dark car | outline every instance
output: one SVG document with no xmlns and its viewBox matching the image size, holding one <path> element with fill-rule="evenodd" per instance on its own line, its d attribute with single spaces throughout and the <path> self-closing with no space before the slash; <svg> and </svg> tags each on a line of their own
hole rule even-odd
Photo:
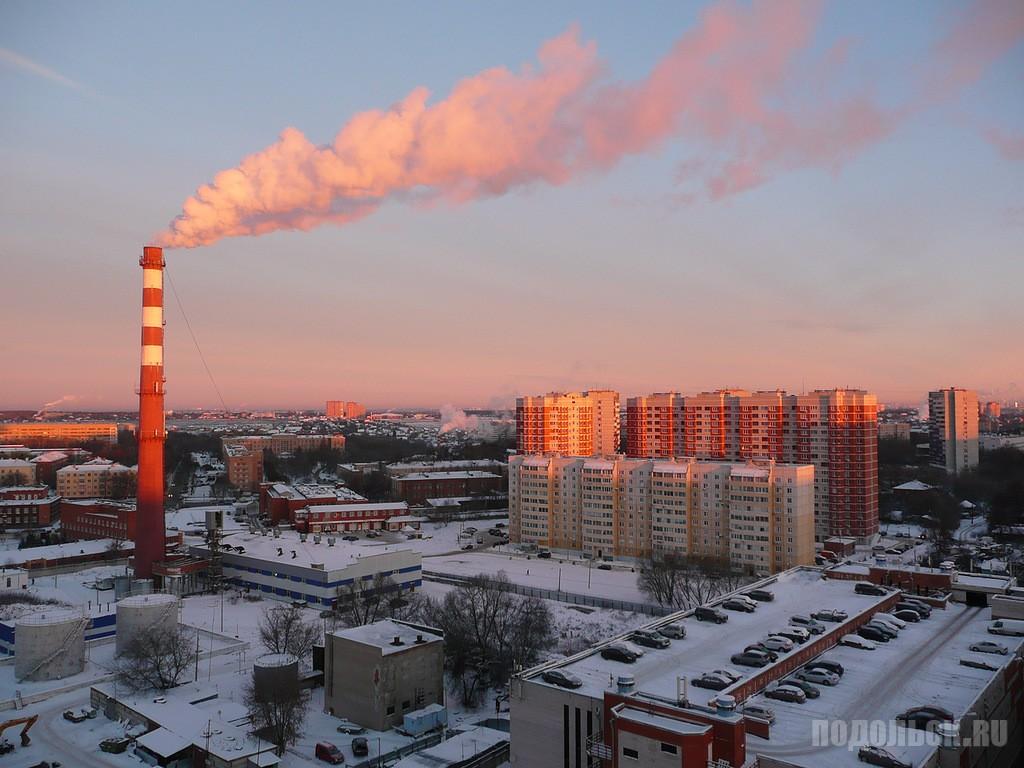
<svg viewBox="0 0 1024 768">
<path fill-rule="evenodd" d="M 536 554 L 539 559 L 550 559 L 552 554 L 548 551 L 541 551 Z"/>
<path fill-rule="evenodd" d="M 844 668 L 840 663 L 826 660 L 815 660 L 805 665 L 805 668 L 820 668 L 825 669 L 841 677 L 844 675 Z"/>
<path fill-rule="evenodd" d="M 706 606 L 700 606 L 695 609 L 694 616 L 701 621 L 712 621 L 716 623 L 724 623 L 728 621 L 728 615 L 720 610 Z"/>
<path fill-rule="evenodd" d="M 693 686 L 714 690 L 722 690 L 730 686 L 732 682 L 716 675 L 705 674 L 700 677 L 694 678 L 691 682 Z"/>
<path fill-rule="evenodd" d="M 749 597 L 760 602 L 770 602 L 774 600 L 774 594 L 768 590 L 760 589 L 755 589 L 744 593 Z"/>
<path fill-rule="evenodd" d="M 346 541 L 358 541 L 358 537 L 354 535 L 346 535 L 341 538 Z"/>
<path fill-rule="evenodd" d="M 127 749 L 131 742 L 131 739 L 127 737 L 111 737 L 100 742 L 99 746 L 102 751 L 107 753 L 118 754 L 124 753 Z"/>
<path fill-rule="evenodd" d="M 799 703 L 804 703 L 806 700 L 806 694 L 800 689 L 787 684 L 783 684 L 765 691 L 764 696 L 771 699 Z"/>
<path fill-rule="evenodd" d="M 632 642 L 645 647 L 660 649 L 668 648 L 672 643 L 669 639 L 658 632 L 653 630 L 636 630 L 630 638 Z"/>
<path fill-rule="evenodd" d="M 615 643 L 602 649 L 601 654 L 602 658 L 627 663 L 633 663 L 637 660 L 638 656 L 636 652 L 624 645 Z"/>
<path fill-rule="evenodd" d="M 781 682 L 782 684 L 798 688 L 803 691 L 807 698 L 818 698 L 821 694 L 820 689 L 812 683 L 794 678 L 787 678 Z"/>
<path fill-rule="evenodd" d="M 922 706 L 909 709 L 894 718 L 896 722 L 907 727 L 922 730 L 930 730 L 942 722 L 953 722 L 954 718 L 951 713 L 939 707 L 931 706 Z"/>
<path fill-rule="evenodd" d="M 368 756 L 369 752 L 367 737 L 355 737 L 351 743 L 351 749 L 354 756 Z"/>
<path fill-rule="evenodd" d="M 582 686 L 582 680 L 576 676 L 570 673 L 560 669 L 552 669 L 543 672 L 541 676 L 544 681 L 556 685 L 560 687 L 574 689 Z"/>
<path fill-rule="evenodd" d="M 898 602 L 895 606 L 897 610 L 908 609 L 913 610 L 918 613 L 924 618 L 930 618 L 932 610 L 931 607 L 920 601 L 906 598 Z"/>
<path fill-rule="evenodd" d="M 915 623 L 921 620 L 921 614 L 912 609 L 898 609 L 893 611 L 892 615 L 906 622 Z"/>
<path fill-rule="evenodd" d="M 889 642 L 889 634 L 884 634 L 880 631 L 872 627 L 864 625 L 858 628 L 856 632 L 860 637 L 877 642 Z"/>
<path fill-rule="evenodd" d="M 769 658 L 763 654 L 751 652 L 746 652 L 742 653 L 731 655 L 731 663 L 744 666 L 757 667 L 761 667 L 766 666 L 769 662 Z"/>
<path fill-rule="evenodd" d="M 897 759 L 889 752 L 879 747 L 871 746 L 863 746 L 858 751 L 858 759 L 863 762 L 884 768 L 914 768 L 911 764 Z"/>
<path fill-rule="evenodd" d="M 756 610 L 754 606 L 742 600 L 732 598 L 722 601 L 721 606 L 726 609 L 743 612 L 753 612 Z"/>
<path fill-rule="evenodd" d="M 600 563 L 597 567 L 599 570 L 603 570 L 608 571 L 612 570 L 612 566 L 610 564 L 606 563 Z"/>
<path fill-rule="evenodd" d="M 886 589 L 878 585 L 873 584 L 869 582 L 858 582 L 855 586 L 855 592 L 862 595 L 883 596 L 889 593 Z"/>
<path fill-rule="evenodd" d="M 880 621 L 869 621 L 863 627 L 873 629 L 881 634 L 885 635 L 889 639 L 895 639 L 898 635 L 897 631 Z"/>
<path fill-rule="evenodd" d="M 787 638 L 798 644 L 806 642 L 808 638 L 803 634 L 797 632 L 792 628 L 787 627 L 774 633 L 775 635 Z"/>
<path fill-rule="evenodd" d="M 344 755 L 338 747 L 331 743 L 327 742 L 318 742 L 315 746 L 315 757 L 330 764 L 339 765 L 345 765 L 345 760 Z"/>
<path fill-rule="evenodd" d="M 746 652 L 750 652 L 754 651 L 766 655 L 771 662 L 778 660 L 778 653 L 760 643 L 755 643 L 747 646 L 744 650 Z"/>
<path fill-rule="evenodd" d="M 834 609 L 824 609 L 811 614 L 811 618 L 819 621 L 836 622 L 843 622 L 849 617 L 846 611 Z"/>
</svg>

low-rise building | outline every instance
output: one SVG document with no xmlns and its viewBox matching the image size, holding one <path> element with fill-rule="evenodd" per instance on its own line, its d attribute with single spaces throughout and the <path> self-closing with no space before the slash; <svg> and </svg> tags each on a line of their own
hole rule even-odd
<svg viewBox="0 0 1024 768">
<path fill-rule="evenodd" d="M 392 530 L 394 521 L 411 517 L 406 502 L 366 502 L 317 505 L 298 510 L 293 515 L 293 525 L 296 530 L 311 533 L 383 530 Z"/>
<path fill-rule="evenodd" d="M 500 475 L 491 472 L 474 470 L 425 472 L 400 475 L 391 479 L 393 495 L 413 505 L 422 505 L 429 498 L 467 496 L 481 494 L 486 495 L 503 489 L 504 481 Z"/>
<path fill-rule="evenodd" d="M 95 498 L 117 499 L 135 496 L 136 470 L 104 458 L 95 458 L 81 464 L 69 465 L 56 471 L 56 491 L 60 497 L 72 499 Z"/>
<path fill-rule="evenodd" d="M 222 446 L 239 445 L 258 451 L 267 450 L 275 454 L 293 454 L 300 450 L 313 450 L 326 447 L 339 450 L 344 449 L 346 437 L 340 434 L 300 434 L 288 432 L 281 432 L 267 435 L 254 435 L 226 437 L 222 438 Z"/>
<path fill-rule="evenodd" d="M 0 485 L 15 485 L 24 486 L 33 485 L 37 483 L 36 466 L 30 461 L 19 458 L 0 458 Z"/>
<path fill-rule="evenodd" d="M 383 730 L 402 724 L 404 715 L 434 704 L 444 705 L 444 649 L 443 634 L 439 629 L 391 620 L 383 621 L 328 633 L 325 651 L 325 681 L 324 708 L 332 715 L 350 720 L 372 730 Z"/>
<path fill-rule="evenodd" d="M 34 485 L 32 486 L 10 486 L 0 488 L 0 529 L 46 527 L 56 522 L 59 516 L 59 499 L 46 485 Z"/>
<path fill-rule="evenodd" d="M 49 450 L 34 456 L 30 459 L 37 469 L 37 481 L 45 484 L 54 487 L 56 483 L 56 472 L 63 467 L 71 463 L 71 456 L 68 452 L 53 450 Z"/>
<path fill-rule="evenodd" d="M 61 499 L 60 504 L 61 527 L 67 539 L 75 540 L 113 539 L 119 541 L 134 540 L 136 531 L 136 506 L 133 502 L 104 499 Z"/>
<path fill-rule="evenodd" d="M 247 491 L 257 491 L 263 479 L 263 451 L 245 445 L 224 443 L 223 454 L 227 480 L 232 487 Z"/>
<path fill-rule="evenodd" d="M 272 524 L 283 522 L 295 522 L 295 513 L 299 510 L 324 505 L 360 504 L 366 502 L 366 498 L 344 485 L 261 483 L 259 489 L 259 506 L 261 516 L 269 519 Z"/>
<path fill-rule="evenodd" d="M 118 427 L 116 423 L 102 422 L 28 422 L 0 424 L 0 443 L 9 443 L 18 442 L 27 446 L 46 447 L 69 445 L 98 441 L 113 444 L 117 444 Z"/>
<path fill-rule="evenodd" d="M 880 422 L 878 425 L 878 439 L 888 439 L 909 442 L 911 438 L 911 424 L 904 422 Z"/>
</svg>

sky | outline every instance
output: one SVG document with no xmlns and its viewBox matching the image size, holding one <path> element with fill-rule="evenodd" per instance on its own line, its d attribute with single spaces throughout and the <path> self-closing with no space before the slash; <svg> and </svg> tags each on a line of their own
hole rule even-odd
<svg viewBox="0 0 1024 768">
<path fill-rule="evenodd" d="M 626 395 L 669 390 L 864 387 L 891 403 L 920 404 L 930 388 L 964 385 L 1000 401 L 1024 398 L 1024 6 L 1013 0 L 962 2 L 713 2 L 465 4 L 11 2 L 0 4 L 0 362 L 0 408 L 34 408 L 65 397 L 65 408 L 133 408 L 138 377 L 142 245 L 163 243 L 172 290 L 166 292 L 168 408 L 321 407 L 326 399 L 360 400 L 372 407 L 507 407 L 517 395 L 560 389 L 614 388 Z"/>
</svg>

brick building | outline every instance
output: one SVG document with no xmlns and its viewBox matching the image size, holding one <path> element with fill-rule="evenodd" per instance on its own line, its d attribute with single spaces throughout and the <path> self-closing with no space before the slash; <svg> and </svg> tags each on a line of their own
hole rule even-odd
<svg viewBox="0 0 1024 768">
<path fill-rule="evenodd" d="M 46 485 L 35 486 L 13 486 L 0 488 L 0 529 L 46 527 L 56 522 L 59 516 L 59 499 Z"/>
<path fill-rule="evenodd" d="M 618 393 L 610 390 L 591 390 L 583 392 L 554 392 L 543 395 L 518 397 L 516 405 L 517 448 L 520 453 L 560 453 L 579 456 L 615 454 L 619 451 L 620 431 L 620 402 Z"/>
<path fill-rule="evenodd" d="M 60 504 L 61 527 L 67 538 L 80 540 L 107 539 L 122 541 L 135 539 L 136 525 L 136 506 L 132 502 L 94 499 L 86 500 L 61 499 Z"/>
<path fill-rule="evenodd" d="M 234 488 L 247 491 L 257 491 L 263 479 L 263 455 L 262 450 L 251 448 L 245 445 L 231 444 L 223 444 L 223 455 L 227 482 Z"/>
<path fill-rule="evenodd" d="M 429 498 L 445 498 L 487 494 L 503 490 L 504 482 L 501 476 L 491 472 L 466 470 L 459 471 L 412 473 L 392 478 L 391 483 L 394 496 L 407 502 L 412 505 L 421 505 Z"/>
<path fill-rule="evenodd" d="M 94 441 L 101 441 L 116 445 L 118 432 L 117 423 L 83 422 L 30 422 L 0 424 L 0 443 L 18 442 L 27 446 L 44 447 L 62 446 Z"/>
<path fill-rule="evenodd" d="M 37 481 L 55 488 L 56 482 L 56 472 L 71 463 L 71 456 L 66 452 L 62 451 L 50 450 L 33 457 L 29 460 L 36 466 L 37 477 Z"/>
<path fill-rule="evenodd" d="M 296 522 L 295 513 L 299 510 L 320 506 L 331 505 L 358 504 L 366 502 L 366 498 L 347 487 L 309 484 L 261 483 L 259 487 L 259 505 L 261 517 L 268 518 L 273 525 L 282 522 Z"/>
</svg>

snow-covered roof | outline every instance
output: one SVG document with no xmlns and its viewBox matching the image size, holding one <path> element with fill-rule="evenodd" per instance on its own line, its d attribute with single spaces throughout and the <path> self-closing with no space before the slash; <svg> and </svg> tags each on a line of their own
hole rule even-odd
<svg viewBox="0 0 1024 768">
<path fill-rule="evenodd" d="M 615 708 L 616 717 L 641 725 L 654 727 L 662 730 L 681 735 L 689 735 L 705 733 L 713 727 L 708 724 L 701 724 L 685 721 L 659 714 L 624 705 Z"/>
<path fill-rule="evenodd" d="M 169 758 L 186 749 L 191 748 L 192 743 L 190 739 L 186 739 L 163 727 L 160 727 L 137 738 L 135 744 L 162 758 Z"/>
<path fill-rule="evenodd" d="M 441 637 L 424 629 L 414 627 L 388 619 L 357 627 L 349 628 L 332 632 L 333 636 L 377 648 L 385 655 L 408 650 L 410 648 L 443 641 Z M 397 646 L 394 642 L 395 637 L 401 641 Z"/>
<path fill-rule="evenodd" d="M 418 752 L 403 759 L 396 763 L 395 768 L 441 768 L 461 764 L 468 758 L 480 753 L 496 744 L 509 740 L 509 734 L 498 730 L 480 726 L 475 726 L 464 730 L 437 745 Z"/>
<path fill-rule="evenodd" d="M 917 480 L 912 480 L 894 487 L 894 490 L 909 491 L 924 491 L 932 489 L 933 486 Z"/>
<path fill-rule="evenodd" d="M 7 565 L 20 565 L 24 563 L 40 559 L 53 560 L 78 556 L 101 554 L 111 549 L 113 539 L 98 539 L 78 541 L 62 544 L 42 546 L 16 550 L 0 551 L 0 563 Z M 120 552 L 129 553 L 134 549 L 134 543 L 130 541 L 124 541 L 120 543 Z"/>
<path fill-rule="evenodd" d="M 399 483 L 409 481 L 432 481 L 466 479 L 491 479 L 500 480 L 500 475 L 491 472 L 471 470 L 462 470 L 458 471 L 443 471 L 411 473 L 393 478 L 395 483 Z"/>
</svg>

